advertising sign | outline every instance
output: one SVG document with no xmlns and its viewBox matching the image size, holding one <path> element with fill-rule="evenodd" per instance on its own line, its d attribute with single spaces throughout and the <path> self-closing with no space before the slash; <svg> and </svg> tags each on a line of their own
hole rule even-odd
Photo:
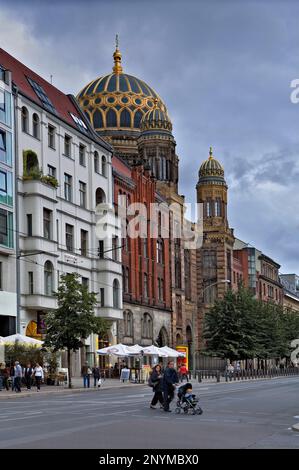
<svg viewBox="0 0 299 470">
<path fill-rule="evenodd" d="M 177 364 L 178 368 L 183 365 L 185 365 L 188 371 L 189 369 L 189 356 L 188 354 L 189 350 L 188 346 L 183 345 L 181 346 L 176 346 L 176 350 L 179 352 L 185 353 L 185 357 L 178 357 L 177 360 Z"/>
</svg>

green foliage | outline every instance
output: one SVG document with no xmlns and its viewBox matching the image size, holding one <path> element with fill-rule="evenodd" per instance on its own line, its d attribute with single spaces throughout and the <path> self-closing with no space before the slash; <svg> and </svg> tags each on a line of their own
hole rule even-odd
<svg viewBox="0 0 299 470">
<path fill-rule="evenodd" d="M 97 301 L 95 293 L 88 292 L 87 288 L 79 282 L 80 276 L 75 272 L 70 274 L 65 274 L 60 277 L 60 282 L 58 290 L 54 295 L 57 299 L 58 306 L 57 310 L 51 312 L 46 315 L 45 320 L 47 331 L 44 345 L 50 347 L 55 351 L 61 350 L 66 348 L 68 351 L 68 362 L 70 359 L 70 350 L 77 351 L 83 344 L 82 340 L 86 339 L 92 333 L 98 333 L 107 332 L 107 323 L 102 319 L 96 317 L 94 311 Z M 71 368 L 69 363 L 69 380 L 71 379 L 70 370 Z M 69 386 L 72 386 L 70 381 Z"/>
<path fill-rule="evenodd" d="M 40 180 L 44 183 L 48 184 L 56 188 L 59 186 L 58 181 L 55 177 L 48 175 L 42 175 L 40 178 Z"/>
<path fill-rule="evenodd" d="M 18 360 L 24 367 L 30 361 L 33 365 L 37 362 L 42 365 L 44 361 L 46 353 L 38 347 L 33 345 L 27 345 L 20 343 L 16 342 L 15 344 L 5 344 L 4 354 L 5 360 L 7 364 L 11 364 Z"/>
<path fill-rule="evenodd" d="M 249 290 L 241 286 L 237 292 L 228 291 L 223 300 L 217 302 L 205 316 L 204 335 L 206 342 L 206 352 L 228 358 L 232 360 L 258 357 L 262 358 L 289 357 L 291 351 L 290 344 L 291 340 L 299 336 L 299 315 L 293 312 L 284 311 L 282 307 L 272 303 L 265 303 L 255 299 Z"/>
</svg>

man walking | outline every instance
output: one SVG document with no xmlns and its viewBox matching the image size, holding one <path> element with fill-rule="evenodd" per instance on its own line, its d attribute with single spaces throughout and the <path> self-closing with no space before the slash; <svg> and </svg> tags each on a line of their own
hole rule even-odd
<svg viewBox="0 0 299 470">
<path fill-rule="evenodd" d="M 22 372 L 22 368 L 17 360 L 16 362 L 15 360 L 14 373 L 14 388 L 16 392 L 21 392 L 21 380 L 23 375 Z"/>
<path fill-rule="evenodd" d="M 81 374 L 83 378 L 83 382 L 84 388 L 90 388 L 90 377 L 92 373 L 92 372 L 88 364 L 88 362 L 85 362 L 81 369 Z"/>
<path fill-rule="evenodd" d="M 179 382 L 178 374 L 174 368 L 174 363 L 173 361 L 169 361 L 167 366 L 164 372 L 163 381 L 164 406 L 164 411 L 167 412 L 172 412 L 169 408 L 169 406 L 174 397 L 174 394 L 176 386 Z"/>
<path fill-rule="evenodd" d="M 30 390 L 31 388 L 32 379 L 33 369 L 30 362 L 29 364 L 28 362 L 27 366 L 24 371 L 24 375 L 26 384 L 27 390 Z"/>
</svg>

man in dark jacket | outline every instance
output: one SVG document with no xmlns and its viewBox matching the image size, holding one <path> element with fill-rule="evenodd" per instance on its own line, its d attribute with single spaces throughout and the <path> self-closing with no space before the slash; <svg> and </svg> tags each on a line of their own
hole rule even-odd
<svg viewBox="0 0 299 470">
<path fill-rule="evenodd" d="M 31 388 L 32 381 L 33 369 L 31 365 L 31 363 L 28 363 L 26 368 L 24 370 L 24 374 L 27 390 L 30 390 Z"/>
<path fill-rule="evenodd" d="M 179 380 L 178 375 L 175 369 L 174 368 L 174 363 L 173 361 L 169 361 L 167 367 L 164 372 L 163 382 L 164 402 L 164 411 L 168 412 L 172 411 L 169 408 L 170 403 L 173 399 L 174 397 L 175 385 L 179 383 Z"/>
</svg>

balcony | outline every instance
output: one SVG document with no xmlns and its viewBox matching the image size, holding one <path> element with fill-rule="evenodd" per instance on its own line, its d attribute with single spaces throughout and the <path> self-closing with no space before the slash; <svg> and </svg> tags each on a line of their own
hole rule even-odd
<svg viewBox="0 0 299 470">
<path fill-rule="evenodd" d="M 56 299 L 52 296 L 48 296 L 40 294 L 24 294 L 26 295 L 22 295 L 22 306 L 32 309 L 47 310 L 51 310 L 56 308 Z"/>
<path fill-rule="evenodd" d="M 123 318 L 123 311 L 124 310 L 111 307 L 98 307 L 97 310 L 97 316 L 103 318 L 110 320 L 122 320 Z"/>
</svg>

